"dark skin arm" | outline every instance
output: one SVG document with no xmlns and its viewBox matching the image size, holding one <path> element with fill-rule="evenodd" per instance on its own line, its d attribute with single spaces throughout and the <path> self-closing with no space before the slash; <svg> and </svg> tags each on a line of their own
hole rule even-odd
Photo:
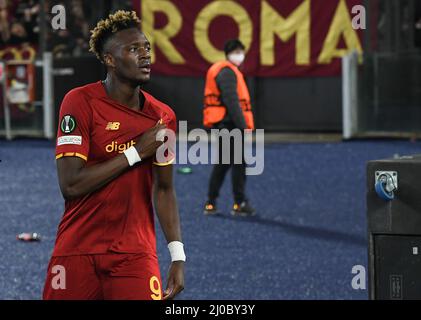
<svg viewBox="0 0 421 320">
<path fill-rule="evenodd" d="M 102 187 L 126 171 L 130 167 L 124 154 L 120 154 L 109 160 L 92 166 L 86 167 L 86 161 L 77 157 L 64 157 L 57 160 L 57 165 L 59 184 L 63 197 L 67 200 L 78 198 L 95 191 Z M 135 146 L 141 158 L 145 159 L 155 155 L 156 150 L 164 142 L 160 141 L 156 141 L 156 135 L 158 131 L 164 129 L 166 125 L 157 123 L 159 124 L 148 130 L 137 139 Z"/>
<path fill-rule="evenodd" d="M 175 192 L 173 184 L 173 165 L 170 165 L 164 166 L 154 166 L 154 206 L 162 229 L 168 243 L 175 241 L 181 241 L 180 223 Z M 168 280 L 166 289 L 164 292 L 163 300 L 171 300 L 184 289 L 184 261 L 175 261 L 171 263 L 168 274 Z"/>
</svg>

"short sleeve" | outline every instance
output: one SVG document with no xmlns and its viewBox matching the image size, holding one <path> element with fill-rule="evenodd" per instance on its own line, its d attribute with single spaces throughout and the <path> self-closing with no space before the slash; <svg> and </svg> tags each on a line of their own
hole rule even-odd
<svg viewBox="0 0 421 320">
<path fill-rule="evenodd" d="M 169 113 L 162 114 L 162 121 L 166 124 L 167 128 L 167 132 L 168 140 L 165 141 L 164 148 L 165 150 L 163 154 L 164 155 L 160 154 L 159 149 L 158 150 L 153 163 L 154 165 L 163 166 L 169 165 L 173 163 L 175 159 L 176 139 L 177 123 L 175 114 L 171 109 Z"/>
<path fill-rule="evenodd" d="M 172 114 L 171 116 L 170 114 L 166 120 L 166 117 L 163 118 L 164 123 L 166 124 L 168 129 L 172 130 L 174 133 L 175 134 L 177 130 L 177 123 L 175 114 Z"/>
<path fill-rule="evenodd" d="M 86 161 L 88 160 L 90 141 L 90 131 L 92 116 L 92 111 L 84 95 L 76 90 L 72 90 L 64 98 L 60 108 L 59 121 L 58 126 L 56 146 L 56 159 L 57 159 L 67 156 L 75 156 L 83 159 Z"/>
</svg>

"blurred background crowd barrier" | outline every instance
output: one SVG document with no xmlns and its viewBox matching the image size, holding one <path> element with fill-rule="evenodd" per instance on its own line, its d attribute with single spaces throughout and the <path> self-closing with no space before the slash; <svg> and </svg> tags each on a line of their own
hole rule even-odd
<svg viewBox="0 0 421 320">
<path fill-rule="evenodd" d="M 421 0 L 296 0 L 292 1 L 256 0 L 228 1 L 136 0 L 132 1 L 100 0 L 83 1 L 79 0 L 56 1 L 42 0 L 0 0 L 0 77 L 1 81 L 0 114 L 0 137 L 32 136 L 53 139 L 56 131 L 58 110 L 63 97 L 70 89 L 104 78 L 105 69 L 89 51 L 90 31 L 98 20 L 119 9 L 136 10 L 142 20 L 142 26 L 153 47 L 153 76 L 151 82 L 144 88 L 175 109 L 179 120 L 187 120 L 190 128 L 201 127 L 204 76 L 211 63 L 223 57 L 221 50 L 226 39 L 238 37 L 245 43 L 248 50 L 244 71 L 251 93 L 257 126 L 269 132 L 286 133 L 343 133 L 345 138 L 381 136 L 411 136 L 421 134 Z M 63 5 L 66 10 L 66 30 L 54 30 L 51 26 L 53 5 Z M 366 10 L 366 30 L 352 29 L 352 7 L 362 5 Z"/>
</svg>

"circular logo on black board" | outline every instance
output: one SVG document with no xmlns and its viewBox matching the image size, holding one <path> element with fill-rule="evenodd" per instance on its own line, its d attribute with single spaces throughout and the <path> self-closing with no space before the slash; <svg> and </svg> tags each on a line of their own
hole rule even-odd
<svg viewBox="0 0 421 320">
<path fill-rule="evenodd" d="M 74 117 L 70 115 L 65 115 L 62 119 L 61 121 L 60 128 L 62 132 L 66 134 L 70 133 L 74 131 L 76 127 L 76 121 Z"/>
</svg>

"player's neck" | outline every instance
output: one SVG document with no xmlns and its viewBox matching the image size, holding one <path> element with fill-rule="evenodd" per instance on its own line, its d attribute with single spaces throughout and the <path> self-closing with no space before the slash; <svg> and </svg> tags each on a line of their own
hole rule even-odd
<svg viewBox="0 0 421 320">
<path fill-rule="evenodd" d="M 106 79 L 102 82 L 106 91 L 108 96 L 121 104 L 133 109 L 139 110 L 141 101 L 139 95 L 139 86 L 134 87 L 129 84 L 125 82 L 122 82 L 115 78 L 108 75 Z"/>
</svg>

